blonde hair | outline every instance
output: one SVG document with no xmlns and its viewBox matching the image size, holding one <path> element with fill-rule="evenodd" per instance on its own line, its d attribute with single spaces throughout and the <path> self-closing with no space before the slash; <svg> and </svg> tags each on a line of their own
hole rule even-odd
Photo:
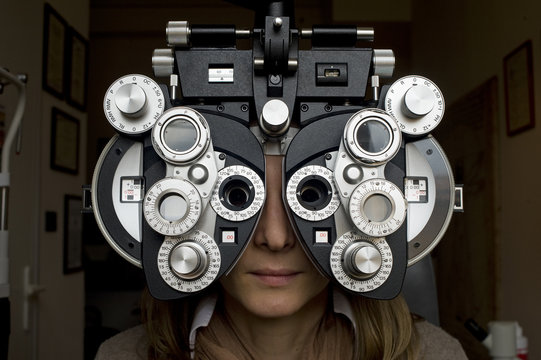
<svg viewBox="0 0 541 360">
<path fill-rule="evenodd" d="M 401 295 L 391 300 L 375 300 L 359 296 L 351 300 L 356 326 L 357 326 L 355 359 L 408 360 L 418 358 L 419 348 L 419 341 L 413 318 L 405 301 Z"/>
<path fill-rule="evenodd" d="M 419 351 L 419 340 L 413 324 L 413 318 L 403 298 L 400 296 L 391 300 L 377 300 L 360 297 L 350 297 L 357 329 L 355 354 L 354 359 L 372 360 L 411 360 L 416 359 Z M 149 341 L 148 356 L 149 360 L 190 359 L 189 334 L 196 306 L 204 295 L 169 301 L 156 300 L 145 289 L 142 299 L 142 315 Z"/>
</svg>

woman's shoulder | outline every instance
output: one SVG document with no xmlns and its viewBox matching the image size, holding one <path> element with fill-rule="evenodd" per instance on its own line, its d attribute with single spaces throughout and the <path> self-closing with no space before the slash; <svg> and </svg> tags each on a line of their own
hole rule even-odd
<svg viewBox="0 0 541 360">
<path fill-rule="evenodd" d="M 425 320 L 418 320 L 414 323 L 418 332 L 420 340 L 420 350 L 421 354 L 420 358 L 428 360 L 436 359 L 441 360 L 461 360 L 468 359 L 459 341 L 446 332 L 441 328 L 434 325 Z"/>
<path fill-rule="evenodd" d="M 96 355 L 95 360 L 106 360 L 110 359 L 121 360 L 141 360 L 146 358 L 146 350 L 148 342 L 145 330 L 143 324 L 124 331 L 114 336 L 102 343 Z"/>
</svg>

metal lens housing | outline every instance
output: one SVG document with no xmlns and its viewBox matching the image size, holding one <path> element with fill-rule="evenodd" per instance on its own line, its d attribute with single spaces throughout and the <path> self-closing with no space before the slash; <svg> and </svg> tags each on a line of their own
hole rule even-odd
<svg viewBox="0 0 541 360">
<path fill-rule="evenodd" d="M 334 184 L 332 171 L 324 167 L 316 165 L 310 165 L 301 168 L 294 173 L 288 182 L 286 190 L 286 198 L 289 206 L 296 215 L 305 220 L 312 221 L 321 221 L 333 215 L 337 209 L 340 203 L 339 196 Z"/>
<path fill-rule="evenodd" d="M 206 151 L 210 140 L 208 126 L 203 116 L 193 109 L 184 107 L 176 107 L 167 111 L 163 114 L 155 125 L 152 134 L 153 145 L 158 154 L 166 161 L 176 164 L 185 164 L 197 159 L 200 155 Z"/>
<path fill-rule="evenodd" d="M 211 200 L 211 206 L 218 215 L 227 220 L 236 222 L 246 220 L 256 215 L 263 206 L 265 195 L 264 183 L 256 172 L 246 166 L 234 165 L 226 167 L 218 172 L 218 176 Z"/>
<path fill-rule="evenodd" d="M 344 132 L 344 141 L 347 149 L 351 156 L 365 164 L 377 166 L 390 160 L 395 156 L 400 147 L 401 141 L 401 134 L 395 120 L 389 115 L 383 111 L 378 109 L 363 109 L 352 116 L 346 125 Z"/>
<path fill-rule="evenodd" d="M 143 205 L 143 212 L 146 220 L 150 227 L 160 234 L 174 236 L 184 234 L 193 228 L 197 222 L 201 214 L 201 199 L 197 190 L 190 182 L 182 179 L 174 178 L 164 178 L 153 185 L 147 192 Z"/>
<path fill-rule="evenodd" d="M 349 203 L 349 215 L 354 225 L 363 233 L 372 237 L 388 236 L 400 228 L 404 221 L 407 209 L 407 203 L 400 189 L 393 183 L 384 179 L 370 179 L 359 184 L 352 194 Z"/>
</svg>

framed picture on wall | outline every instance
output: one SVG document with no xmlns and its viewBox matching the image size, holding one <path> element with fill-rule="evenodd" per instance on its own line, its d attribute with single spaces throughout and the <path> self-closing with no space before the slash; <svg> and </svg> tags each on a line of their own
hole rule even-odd
<svg viewBox="0 0 541 360">
<path fill-rule="evenodd" d="M 66 21 L 47 3 L 45 3 L 44 10 L 44 27 L 43 50 L 42 88 L 60 99 L 64 99 L 65 83 L 64 77 L 65 57 L 65 48 L 68 25 Z"/>
<path fill-rule="evenodd" d="M 79 120 L 57 108 L 53 107 L 52 111 L 51 132 L 51 145 L 50 166 L 52 169 L 76 175 L 78 172 L 79 144 L 79 129 L 80 127 Z"/>
<path fill-rule="evenodd" d="M 64 239 L 63 270 L 65 274 L 76 272 L 82 270 L 83 266 L 82 253 L 83 246 L 82 237 L 82 224 L 83 220 L 81 211 L 82 207 L 82 199 L 80 196 L 68 195 L 64 195 Z"/>
<path fill-rule="evenodd" d="M 535 127 L 533 66 L 532 57 L 532 42 L 529 40 L 522 44 L 504 58 L 504 83 L 505 93 L 506 115 L 507 134 L 511 136 Z"/>
<path fill-rule="evenodd" d="M 87 85 L 88 53 L 88 41 L 79 33 L 74 29 L 71 26 L 68 31 L 66 46 L 66 62 L 65 73 L 66 99 L 68 103 L 81 110 L 86 111 Z"/>
</svg>

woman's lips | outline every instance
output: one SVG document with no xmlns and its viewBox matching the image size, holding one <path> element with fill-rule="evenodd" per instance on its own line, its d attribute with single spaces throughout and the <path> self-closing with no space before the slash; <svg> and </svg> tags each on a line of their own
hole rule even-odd
<svg viewBox="0 0 541 360">
<path fill-rule="evenodd" d="M 299 271 L 289 270 L 267 270 L 256 270 L 249 273 L 254 276 L 259 281 L 268 286 L 275 287 L 285 286 L 291 283 L 300 273 Z"/>
</svg>

